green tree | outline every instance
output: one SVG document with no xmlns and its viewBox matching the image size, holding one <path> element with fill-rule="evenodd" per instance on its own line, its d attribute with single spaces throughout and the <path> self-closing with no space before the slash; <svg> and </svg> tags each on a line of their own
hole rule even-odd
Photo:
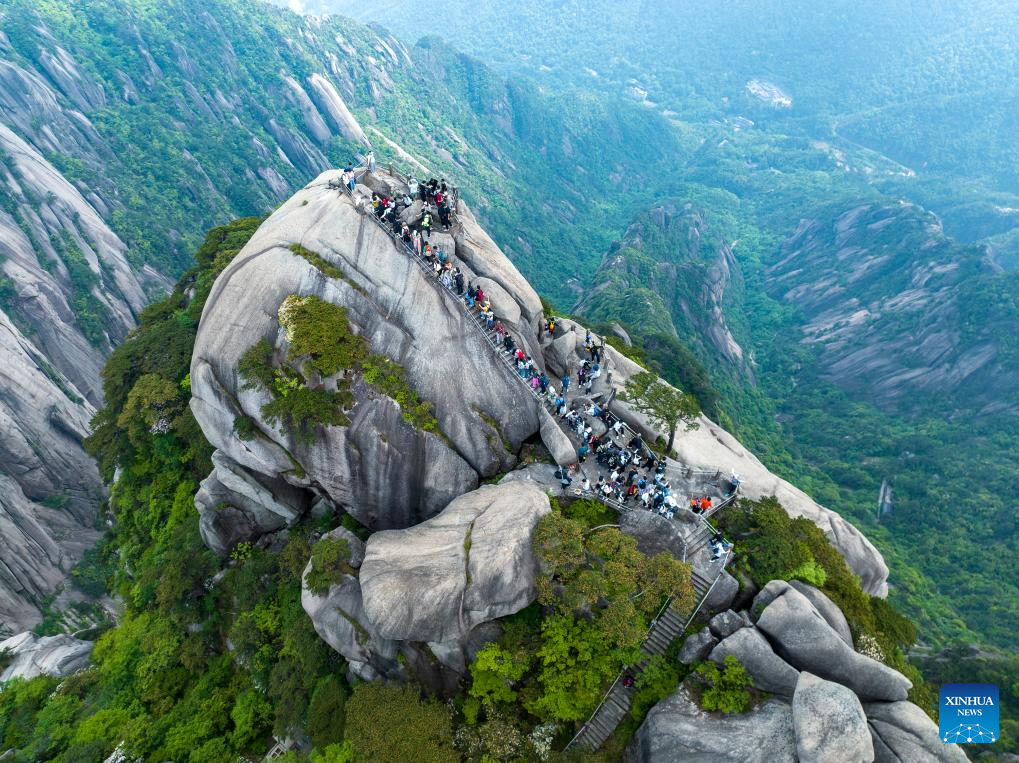
<svg viewBox="0 0 1019 763">
<path fill-rule="evenodd" d="M 357 684 L 346 705 L 346 740 L 350 742 L 357 761 L 384 763 L 447 763 L 458 758 L 452 744 L 452 718 L 449 709 L 438 701 L 421 699 L 419 689 L 411 685 L 389 686 L 376 682 Z"/>
<path fill-rule="evenodd" d="M 511 703 L 516 699 L 517 693 L 513 687 L 529 669 L 531 660 L 527 654 L 514 654 L 495 644 L 490 644 L 478 652 L 470 669 L 472 680 L 469 695 L 488 705 L 492 705 L 499 702 Z"/>
<path fill-rule="evenodd" d="M 631 405 L 635 410 L 647 416 L 652 424 L 668 431 L 667 451 L 672 452 L 675 436 L 680 424 L 684 424 L 688 431 L 698 426 L 695 419 L 700 412 L 700 406 L 695 398 L 663 382 L 653 372 L 643 371 L 630 378 L 620 394 L 620 398 Z"/>
<path fill-rule="evenodd" d="M 307 732 L 314 746 L 321 747 L 342 741 L 345 722 L 345 707 L 347 693 L 340 679 L 332 674 L 319 679 L 310 698 L 307 713 Z"/>
</svg>

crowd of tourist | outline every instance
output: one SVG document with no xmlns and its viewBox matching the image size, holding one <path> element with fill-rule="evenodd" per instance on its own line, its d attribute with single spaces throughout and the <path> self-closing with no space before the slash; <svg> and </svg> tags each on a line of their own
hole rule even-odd
<svg viewBox="0 0 1019 763">
<path fill-rule="evenodd" d="M 373 192 L 371 199 L 372 213 L 402 241 L 406 248 L 428 263 L 440 285 L 458 295 L 481 328 L 487 331 L 522 379 L 576 439 L 577 463 L 557 469 L 556 475 L 565 490 L 571 487 L 576 477 L 582 475 L 576 494 L 645 509 L 671 520 L 680 507 L 666 474 L 666 462 L 649 448 L 638 434 L 632 434 L 620 419 L 596 401 L 580 403 L 569 396 L 571 377 L 568 372 L 558 379 L 558 388 L 496 315 L 488 295 L 466 277 L 452 254 L 429 240 L 434 223 L 433 206 L 445 231 L 453 224 L 449 189 L 445 180 L 418 181 L 411 176 L 406 193 L 396 199 Z M 576 369 L 577 388 L 590 400 L 595 381 L 602 375 L 604 346 L 587 331 L 583 345 L 585 355 Z M 707 496 L 690 498 L 689 507 L 694 514 L 711 514 L 713 499 Z M 352 166 L 348 164 L 340 181 L 352 192 L 358 181 Z M 718 559 L 728 548 L 719 536 L 712 539 L 713 559 Z M 584 465 L 593 456 L 598 479 L 593 484 Z M 544 321 L 543 329 L 554 337 L 557 323 L 553 316 Z M 401 214 L 418 200 L 422 201 L 421 215 Z"/>
</svg>

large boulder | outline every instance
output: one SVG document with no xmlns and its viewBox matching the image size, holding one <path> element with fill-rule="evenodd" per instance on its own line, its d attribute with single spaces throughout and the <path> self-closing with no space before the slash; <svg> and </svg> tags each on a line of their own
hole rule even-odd
<svg viewBox="0 0 1019 763">
<path fill-rule="evenodd" d="M 799 677 L 799 672 L 776 654 L 766 639 L 756 628 L 749 627 L 738 630 L 718 643 L 710 653 L 710 659 L 721 664 L 728 655 L 735 656 L 751 678 L 754 687 L 773 694 L 792 696 Z"/>
<path fill-rule="evenodd" d="M 375 530 L 409 527 L 435 515 L 455 497 L 476 487 L 480 479 L 511 469 L 521 444 L 539 430 L 539 404 L 508 366 L 498 361 L 483 335 L 466 319 L 454 296 L 444 289 L 346 195 L 326 186 L 339 175 L 330 171 L 299 192 L 266 221 L 213 285 L 198 331 L 191 368 L 192 409 L 207 438 L 216 448 L 249 471 L 319 492 Z M 279 306 L 290 294 L 315 297 L 346 308 L 352 328 L 367 340 L 372 353 L 384 355 L 403 367 L 409 387 L 432 406 L 439 431 L 424 431 L 405 420 L 400 404 L 358 378 L 352 385 L 354 400 L 349 426 L 318 427 L 310 443 L 264 420 L 261 410 L 270 397 L 264 389 L 247 389 L 237 373 L 238 360 L 257 340 L 268 339 L 282 354 L 288 343 L 278 319 Z M 471 235 L 472 243 L 458 234 L 455 254 L 502 288 L 499 297 L 507 307 L 512 300 L 523 317 L 540 313 L 540 301 L 495 245 L 480 247 L 484 237 Z M 297 243 L 343 273 L 333 278 L 290 249 Z M 520 343 L 537 346 L 535 329 L 523 318 L 516 330 Z M 254 423 L 255 437 L 242 440 L 233 429 L 236 421 L 244 417 Z M 397 181 L 378 170 L 373 180 Z"/>
<path fill-rule="evenodd" d="M 815 587 L 801 581 L 791 580 L 788 584 L 802 594 L 810 601 L 825 620 L 850 647 L 854 646 L 851 630 L 847 620 L 841 609 L 828 598 L 825 594 Z"/>
<path fill-rule="evenodd" d="M 94 642 L 77 639 L 67 634 L 39 637 L 30 632 L 24 632 L 0 642 L 0 656 L 6 656 L 10 661 L 0 675 L 0 684 L 16 678 L 29 679 L 42 675 L 61 677 L 80 670 L 88 665 Z"/>
<path fill-rule="evenodd" d="M 707 627 L 695 633 L 685 639 L 678 653 L 678 661 L 685 665 L 691 665 L 706 658 L 719 641 Z"/>
<path fill-rule="evenodd" d="M 845 686 L 822 679 L 804 670 L 799 676 L 792 702 L 792 715 L 795 730 L 799 763 L 828 763 L 835 760 L 841 763 L 870 763 L 874 758 L 874 750 L 864 711 L 857 696 Z"/>
<path fill-rule="evenodd" d="M 310 506 L 310 494 L 281 480 L 253 473 L 217 450 L 212 457 L 214 470 L 201 484 L 194 500 L 200 516 L 199 528 L 204 542 L 213 551 L 222 555 L 229 553 L 235 545 L 290 526 L 301 518 Z"/>
<path fill-rule="evenodd" d="M 724 639 L 731 635 L 744 626 L 744 621 L 742 617 L 731 610 L 725 610 L 712 617 L 709 622 L 709 628 L 713 634 L 720 639 Z"/>
<path fill-rule="evenodd" d="M 313 566 L 310 560 L 302 576 L 301 603 L 319 636 L 346 659 L 352 673 L 365 680 L 373 680 L 380 677 L 405 677 L 398 656 L 398 644 L 379 635 L 365 614 L 358 577 L 354 574 L 344 574 L 338 582 L 330 586 L 326 594 L 314 593 L 307 586 L 306 579 Z M 341 539 L 347 542 L 349 550 L 348 564 L 356 572 L 364 561 L 365 543 L 341 526 L 325 535 L 323 539 Z"/>
<path fill-rule="evenodd" d="M 733 576 L 723 569 L 718 576 L 717 580 L 704 600 L 702 607 L 704 612 L 716 612 L 730 608 L 739 590 L 739 583 Z"/>
<path fill-rule="evenodd" d="M 958 745 L 945 743 L 939 736 L 938 726 L 915 704 L 908 702 L 875 702 L 863 704 L 863 709 L 868 720 L 873 741 L 876 763 L 909 763 L 916 761 L 936 760 L 951 763 L 966 763 L 967 757 Z"/>
<path fill-rule="evenodd" d="M 757 626 L 768 638 L 778 655 L 795 667 L 849 687 L 862 699 L 869 700 L 892 701 L 905 700 L 912 683 L 898 672 L 872 659 L 854 651 L 825 620 L 807 598 L 790 586 L 766 606 L 757 619 Z"/>
<path fill-rule="evenodd" d="M 446 642 L 462 639 L 478 624 L 514 613 L 535 600 L 535 562 L 530 538 L 539 519 L 552 510 L 547 495 L 528 482 L 511 482 L 486 486 L 453 500 L 439 515 L 410 529 L 379 532 L 369 538 L 360 577 L 365 612 L 375 631 L 385 638 L 429 642 Z"/>
<path fill-rule="evenodd" d="M 543 407 L 539 409 L 540 433 L 542 441 L 557 465 L 564 466 L 577 463 L 578 459 L 577 451 L 569 437 L 557 422 L 554 416 Z"/>
<path fill-rule="evenodd" d="M 736 763 L 796 763 L 797 757 L 791 705 L 778 700 L 768 700 L 746 714 L 726 715 L 703 712 L 684 686 L 678 691 L 652 708 L 627 750 L 626 759 L 629 763 L 674 763 L 678 761 L 729 761 Z"/>
</svg>

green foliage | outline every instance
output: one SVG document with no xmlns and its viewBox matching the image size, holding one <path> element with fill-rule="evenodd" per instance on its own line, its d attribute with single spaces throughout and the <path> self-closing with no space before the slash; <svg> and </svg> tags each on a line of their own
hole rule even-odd
<svg viewBox="0 0 1019 763">
<path fill-rule="evenodd" d="M 639 722 L 655 704 L 669 696 L 676 690 L 683 676 L 682 665 L 676 660 L 671 660 L 659 654 L 651 657 L 643 671 L 635 678 L 635 689 L 630 710 L 630 717 L 634 720 Z"/>
<path fill-rule="evenodd" d="M 433 405 L 427 401 L 422 401 L 407 381 L 405 369 L 401 365 L 382 355 L 371 355 L 362 362 L 363 377 L 365 381 L 396 402 L 401 407 L 401 416 L 406 422 L 423 431 L 441 434 L 438 422 L 433 413 Z"/>
<path fill-rule="evenodd" d="M 327 748 L 342 743 L 345 721 L 345 706 L 347 698 L 347 691 L 340 679 L 333 675 L 327 675 L 318 680 L 309 701 L 306 726 L 309 737 L 316 748 Z M 323 749 L 323 756 L 338 755 L 338 752 L 330 753 Z"/>
<path fill-rule="evenodd" d="M 517 693 L 512 687 L 529 671 L 531 658 L 527 653 L 514 654 L 494 644 L 490 644 L 478 652 L 470 667 L 471 681 L 469 695 L 489 705 L 500 703 L 512 703 L 517 699 Z"/>
<path fill-rule="evenodd" d="M 668 431 L 667 451 L 672 450 L 678 426 L 683 423 L 688 431 L 698 426 L 695 420 L 700 411 L 699 404 L 694 397 L 659 381 L 657 375 L 651 372 L 643 371 L 628 379 L 624 388 L 619 397 L 630 404 L 635 410 L 646 415 L 653 424 Z"/>
<path fill-rule="evenodd" d="M 121 469 L 109 503 L 117 521 L 79 569 L 80 584 L 90 590 L 109 589 L 123 600 L 125 609 L 117 625 L 99 636 L 93 654 L 94 668 L 64 680 L 40 679 L 0 691 L 0 746 L 15 750 L 14 761 L 50 760 L 65 763 L 104 759 L 122 741 L 127 754 L 144 759 L 231 763 L 243 754 L 263 755 L 269 733 L 285 734 L 311 726 L 309 699 L 318 696 L 315 718 L 336 717 L 327 692 L 316 693 L 321 678 L 343 672 L 343 661 L 319 639 L 300 604 L 301 574 L 311 553 L 308 527 L 292 527 L 287 544 L 277 555 L 247 546 L 238 549 L 216 586 L 207 585 L 222 565 L 202 543 L 193 499 L 199 482 L 211 469 L 210 448 L 190 414 L 186 381 L 197 322 L 214 279 L 258 226 L 259 220 L 242 220 L 212 231 L 198 254 L 199 265 L 182 279 L 170 297 L 145 309 L 135 333 L 113 353 L 103 374 L 107 407 L 97 414 L 88 447 L 98 458 L 106 479 Z"/>
<path fill-rule="evenodd" d="M 752 680 L 734 655 L 727 655 L 721 669 L 712 661 L 703 662 L 695 668 L 694 674 L 701 685 L 700 698 L 700 706 L 705 710 L 726 713 L 744 713 L 751 707 L 752 698 L 748 690 Z"/>
<path fill-rule="evenodd" d="M 302 372 L 307 376 L 318 374 L 324 377 L 330 377 L 342 371 L 357 369 L 368 354 L 368 344 L 364 338 L 352 330 L 346 308 L 326 301 L 316 296 L 300 297 L 290 294 L 279 307 L 279 319 L 286 332 L 289 344 L 288 360 L 303 364 Z"/>
<path fill-rule="evenodd" d="M 574 499 L 567 497 L 552 500 L 557 501 L 554 508 L 561 510 L 562 515 L 571 520 L 579 522 L 587 529 L 606 524 L 615 524 L 618 518 L 615 512 L 600 501 L 593 499 Z"/>
<path fill-rule="evenodd" d="M 328 593 L 330 586 L 340 582 L 346 574 L 356 573 L 350 565 L 350 551 L 349 542 L 341 537 L 336 538 L 323 538 L 313 546 L 311 558 L 311 568 L 305 577 L 305 582 L 311 592 L 319 596 L 323 596 Z"/>
<path fill-rule="evenodd" d="M 445 763 L 456 758 L 452 743 L 452 720 L 448 708 L 434 700 L 421 700 L 418 689 L 410 685 L 388 686 L 377 681 L 355 685 L 346 705 L 346 739 L 352 747 L 355 761 L 390 761 L 394 763 L 417 760 L 421 763 Z"/>
<path fill-rule="evenodd" d="M 340 279 L 344 279 L 344 274 L 342 270 L 325 259 L 318 253 L 310 250 L 299 244 L 291 244 L 290 249 L 294 254 L 304 259 L 329 278 Z"/>
<path fill-rule="evenodd" d="M 233 431 L 240 440 L 245 441 L 250 441 L 255 439 L 257 435 L 257 426 L 255 422 L 252 418 L 245 415 L 235 417 L 234 422 Z"/>
<path fill-rule="evenodd" d="M 623 666 L 634 662 L 650 619 L 669 598 L 680 610 L 691 605 L 694 597 L 690 582 L 690 568 L 664 552 L 650 558 L 638 551 L 635 539 L 612 527 L 597 527 L 604 517 L 585 501 L 570 501 L 564 510 L 571 518 L 556 510 L 540 519 L 532 540 L 539 563 L 538 600 L 547 610 L 540 622 L 540 635 L 534 634 L 538 624 L 526 612 L 506 624 L 500 643 L 481 651 L 471 669 L 474 682 L 469 695 L 482 702 L 487 715 L 494 705 L 518 702 L 530 713 L 546 721 L 574 721 L 587 717 Z"/>
</svg>

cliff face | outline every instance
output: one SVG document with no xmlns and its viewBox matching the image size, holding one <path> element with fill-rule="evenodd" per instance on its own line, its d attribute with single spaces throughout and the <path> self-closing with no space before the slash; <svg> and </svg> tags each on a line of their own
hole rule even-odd
<svg viewBox="0 0 1019 763">
<path fill-rule="evenodd" d="M 3 527 L 0 566 L 0 633 L 13 633 L 38 621 L 40 604 L 98 536 L 94 526 L 103 487 L 97 471 L 81 444 L 96 406 L 102 404 L 99 377 L 106 353 L 127 334 L 146 299 L 145 288 L 161 283 L 151 272 L 134 270 L 127 262 L 125 245 L 107 226 L 93 205 L 29 144 L 0 123 L 0 296 L 0 418 L 5 436 L 0 446 L 0 523 Z"/>
<path fill-rule="evenodd" d="M 613 320 L 624 317 L 630 327 L 642 333 L 667 333 L 698 349 L 701 357 L 718 356 L 728 368 L 751 375 L 752 370 L 744 349 L 734 337 L 725 309 L 729 302 L 742 291 L 743 279 L 730 244 L 708 225 L 700 211 L 691 202 L 679 205 L 668 203 L 639 215 L 622 238 L 605 256 L 595 276 L 593 288 L 586 292 L 574 307 L 575 311 L 594 320 Z"/>
<path fill-rule="evenodd" d="M 800 312 L 802 341 L 819 349 L 819 361 L 826 376 L 850 392 L 885 408 L 915 410 L 930 398 L 948 399 L 950 405 L 988 412 L 1019 412 L 1014 393 L 1019 377 L 1011 337 L 1019 316 L 1001 300 L 1000 290 L 1007 287 L 988 254 L 979 246 L 959 246 L 946 237 L 937 218 L 913 205 L 862 204 L 842 212 L 830 220 L 806 219 L 782 247 L 780 259 L 767 270 L 767 291 Z"/>
</svg>

